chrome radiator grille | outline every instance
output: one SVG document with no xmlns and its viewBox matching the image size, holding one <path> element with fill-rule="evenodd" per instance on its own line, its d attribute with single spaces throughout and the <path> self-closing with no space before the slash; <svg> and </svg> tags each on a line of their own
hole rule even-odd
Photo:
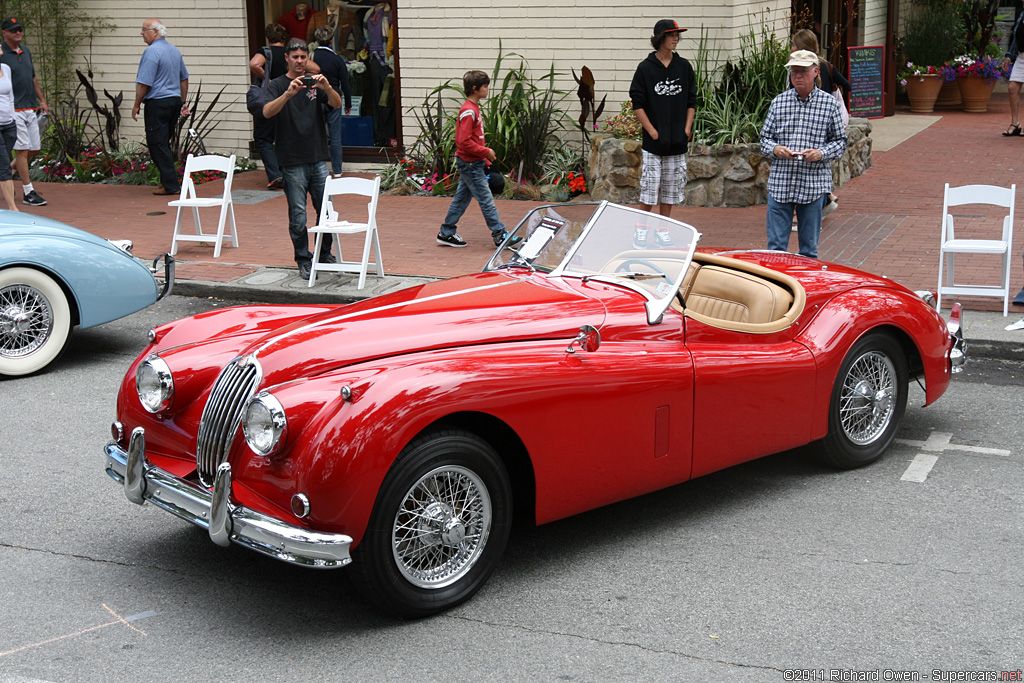
<svg viewBox="0 0 1024 683">
<path fill-rule="evenodd" d="M 248 399 L 253 395 L 261 377 L 261 369 L 257 360 L 249 355 L 234 360 L 226 366 L 217 379 L 202 414 L 198 433 L 196 454 L 198 475 L 203 485 L 212 486 L 217 467 L 226 461 L 230 447 L 241 420 L 243 407 Z"/>
</svg>

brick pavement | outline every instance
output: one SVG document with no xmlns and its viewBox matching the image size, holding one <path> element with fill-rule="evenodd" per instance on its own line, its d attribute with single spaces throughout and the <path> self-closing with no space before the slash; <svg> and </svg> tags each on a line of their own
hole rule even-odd
<svg viewBox="0 0 1024 683">
<path fill-rule="evenodd" d="M 1009 122 L 1007 94 L 995 93 L 987 114 L 968 114 L 958 111 L 935 111 L 942 119 L 888 151 L 874 151 L 870 170 L 839 188 L 840 207 L 826 219 L 820 248 L 821 257 L 888 276 L 915 289 L 935 289 L 937 276 L 939 228 L 943 183 L 1009 185 L 1022 177 L 1018 170 L 1024 165 L 1024 138 L 1005 138 L 1000 135 Z M 434 236 L 449 204 L 450 198 L 382 196 L 377 214 L 385 269 L 390 274 L 446 276 L 478 271 L 493 251 L 480 211 L 472 205 L 460 223 L 460 232 L 470 245 L 465 249 L 453 249 L 435 245 Z M 114 185 L 37 183 L 38 190 L 50 201 L 46 207 L 22 207 L 29 212 L 57 219 L 107 238 L 132 238 L 138 256 L 150 258 L 169 249 L 174 217 L 165 197 L 151 195 L 152 188 Z M 265 173 L 256 170 L 235 177 L 240 248 L 225 247 L 219 260 L 212 259 L 212 248 L 189 243 L 179 250 L 178 279 L 227 282 L 255 271 L 261 266 L 293 266 L 287 232 L 286 203 L 282 193 L 265 191 Z M 764 206 L 744 208 L 678 208 L 673 215 L 696 226 L 703 233 L 702 246 L 729 248 L 764 248 Z M 510 228 L 537 202 L 499 201 L 499 213 Z M 966 305 L 977 310 L 1002 310 L 997 299 L 964 300 Z M 994 262 L 964 262 L 965 267 L 985 274 L 998 266 Z M 1014 293 L 1024 282 L 1024 275 L 1015 257 L 1012 284 Z M 215 212 L 203 211 L 204 223 L 215 225 Z M 361 248 L 361 236 L 350 236 L 351 249 Z M 219 183 L 200 187 L 202 192 L 219 192 Z M 968 216 L 980 213 L 968 206 L 959 211 Z M 903 108 L 898 116 L 916 116 Z M 1024 231 L 1018 230 L 1018 245 L 1024 237 Z M 310 209 L 309 223 L 316 221 Z"/>
</svg>

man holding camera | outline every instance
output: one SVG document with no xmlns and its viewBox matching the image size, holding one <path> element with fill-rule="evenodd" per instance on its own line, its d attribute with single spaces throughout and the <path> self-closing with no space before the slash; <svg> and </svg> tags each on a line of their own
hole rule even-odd
<svg viewBox="0 0 1024 683">
<path fill-rule="evenodd" d="M 285 48 L 285 60 L 288 67 L 288 73 L 271 80 L 267 92 L 268 102 L 264 105 L 263 114 L 266 119 L 276 118 L 276 131 L 275 150 L 284 180 L 284 190 L 288 203 L 290 236 L 301 279 L 309 279 L 312 257 L 310 252 L 306 221 L 306 194 L 312 199 L 315 214 L 319 215 L 328 171 L 327 162 L 329 158 L 325 118 L 322 105 L 326 104 L 335 109 L 342 105 L 342 98 L 322 74 L 307 75 L 305 69 L 309 54 L 306 43 L 293 38 Z M 323 263 L 335 263 L 336 259 L 331 253 L 332 240 L 323 240 L 319 261 Z"/>
</svg>

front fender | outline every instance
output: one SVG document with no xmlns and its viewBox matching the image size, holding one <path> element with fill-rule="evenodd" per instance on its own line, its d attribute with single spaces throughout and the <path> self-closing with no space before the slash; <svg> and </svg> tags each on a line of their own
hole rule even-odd
<svg viewBox="0 0 1024 683">
<path fill-rule="evenodd" d="M 828 301 L 798 338 L 814 355 L 817 368 L 816 394 L 811 439 L 824 438 L 828 428 L 828 409 L 834 384 L 840 367 L 848 350 L 861 336 L 875 329 L 886 329 L 905 344 L 912 344 L 921 360 L 926 384 L 926 406 L 941 396 L 949 385 L 951 374 L 948 356 L 952 343 L 944 321 L 937 312 L 913 294 L 896 289 L 882 289 L 865 287 L 844 292 Z"/>
<path fill-rule="evenodd" d="M 505 425 L 520 439 L 534 473 L 537 523 L 543 523 L 686 480 L 690 472 L 692 441 L 692 372 L 680 372 L 679 344 L 643 345 L 607 343 L 593 353 L 566 354 L 568 339 L 441 350 L 370 362 L 311 379 L 290 382 L 270 389 L 288 414 L 287 443 L 278 457 L 232 459 L 236 480 L 282 512 L 294 493 L 304 493 L 311 502 L 310 527 L 348 535 L 359 544 L 381 485 L 396 457 L 411 440 L 434 424 L 471 414 L 487 417 L 481 423 Z M 654 422 L 660 408 L 664 417 L 660 452 Z M 340 389 L 345 385 L 352 394 L 347 400 Z M 484 432 L 482 438 L 496 440 L 498 435 Z M 570 428 L 583 419 L 586 429 Z"/>
</svg>

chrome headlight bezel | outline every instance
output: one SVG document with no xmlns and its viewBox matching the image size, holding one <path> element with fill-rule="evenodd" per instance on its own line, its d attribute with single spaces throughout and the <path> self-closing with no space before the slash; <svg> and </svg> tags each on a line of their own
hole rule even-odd
<svg viewBox="0 0 1024 683">
<path fill-rule="evenodd" d="M 150 413 L 154 414 L 166 411 L 171 405 L 174 393 L 174 385 L 173 376 L 169 367 L 163 359 L 154 354 L 150 356 L 137 367 L 136 374 L 136 391 L 141 405 Z"/>
<path fill-rule="evenodd" d="M 267 456 L 273 455 L 280 447 L 287 429 L 287 418 L 283 406 L 273 394 L 265 391 L 259 393 L 248 401 L 244 409 L 241 424 L 243 435 L 248 446 L 256 455 Z"/>
</svg>

